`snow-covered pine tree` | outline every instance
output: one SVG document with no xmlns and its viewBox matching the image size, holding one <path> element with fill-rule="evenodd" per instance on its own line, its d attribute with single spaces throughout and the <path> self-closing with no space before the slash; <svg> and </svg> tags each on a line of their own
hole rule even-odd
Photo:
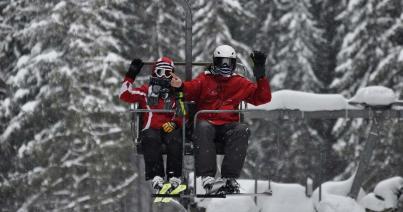
<svg viewBox="0 0 403 212">
<path fill-rule="evenodd" d="M 2 54 L 11 55 L 5 67 L 5 80 L 11 92 L 1 104 L 2 117 L 7 126 L 0 136 L 2 162 L 1 167 L 2 171 L 0 188 L 3 194 L 7 194 L 2 200 L 4 206 L 12 211 L 36 210 L 43 211 L 64 209 L 78 211 L 91 208 L 98 211 L 122 211 L 122 200 L 129 191 L 129 187 L 138 176 L 130 163 L 132 148 L 129 138 L 127 114 L 115 114 L 124 108 L 116 106 L 116 95 L 119 88 L 120 74 L 117 69 L 125 59 L 119 56 L 123 44 L 113 37 L 112 31 L 117 32 L 131 26 L 119 26 L 122 18 L 113 4 L 107 4 L 103 1 L 94 0 L 77 2 L 65 1 L 50 2 L 46 1 L 18 2 L 14 1 L 3 8 L 2 13 L 8 18 L 3 20 L 3 26 L 14 26 L 13 30 L 7 35 L 6 48 L 2 48 Z"/>
<path fill-rule="evenodd" d="M 232 1 L 227 1 L 221 0 L 217 1 L 207 0 L 199 0 L 192 2 L 193 18 L 193 55 L 196 61 L 212 61 L 212 51 L 219 45 L 225 44 L 233 46 L 238 54 L 241 63 L 248 64 L 250 49 L 247 45 L 235 39 L 232 34 L 237 30 L 239 31 L 239 27 L 244 24 L 241 22 L 235 22 L 235 20 L 245 20 L 249 19 L 253 16 L 244 9 L 238 0 Z"/>
<path fill-rule="evenodd" d="M 347 4 L 346 1 L 333 1 L 313 0 L 311 10 L 318 27 L 322 30 L 322 39 L 314 43 L 316 50 L 314 53 L 314 64 L 313 69 L 315 74 L 323 86 L 318 88 L 317 93 L 334 93 L 335 90 L 330 87 L 330 85 L 334 79 L 336 66 L 336 56 L 340 49 L 342 39 L 344 35 L 343 26 L 340 20 L 337 19 L 338 15 L 345 10 Z M 323 180 L 331 180 L 345 168 L 346 164 L 342 159 L 338 152 L 333 147 L 337 140 L 337 136 L 333 133 L 333 129 L 338 120 L 312 120 L 308 123 L 315 135 L 315 142 L 318 142 L 322 144 L 320 151 L 321 151 L 323 166 L 321 167 L 322 171 Z"/>
<path fill-rule="evenodd" d="M 347 32 L 343 40 L 341 50 L 338 55 L 337 72 L 337 77 L 330 86 L 349 97 L 353 96 L 359 88 L 372 85 L 380 85 L 388 87 L 392 89 L 397 93 L 398 97 L 402 98 L 402 77 L 403 73 L 402 62 L 403 43 L 401 39 L 402 35 L 402 2 L 398 0 L 358 0 L 349 2 L 347 10 L 340 15 L 340 19 L 343 23 Z M 368 177 L 364 183 L 364 186 L 374 186 L 372 184 L 387 176 L 382 176 L 383 173 L 390 176 L 403 174 L 403 170 L 394 168 L 398 164 L 402 162 L 401 155 L 401 147 L 398 141 L 401 134 L 401 124 L 396 124 L 395 120 L 389 119 L 382 128 L 385 130 L 382 137 L 378 142 L 377 147 L 374 151 L 374 156 L 369 169 Z M 339 134 L 339 140 L 337 146 L 345 148 L 340 148 L 340 153 L 344 156 L 346 161 L 355 161 L 367 138 L 372 121 L 355 120 L 345 124 L 345 126 L 335 128 L 335 134 Z M 345 175 L 351 175 L 356 164 L 351 163 L 345 170 Z"/>
<path fill-rule="evenodd" d="M 277 3 L 277 8 L 284 12 L 276 24 L 280 26 L 279 40 L 278 49 L 274 49 L 276 56 L 275 55 L 276 65 L 272 67 L 272 69 L 275 75 L 271 81 L 274 88 L 284 88 L 316 92 L 319 88 L 323 87 L 323 83 L 319 80 L 314 71 L 316 47 L 316 42 L 322 42 L 322 30 L 319 28 L 310 11 L 311 7 L 311 4 L 309 0 L 299 0 L 297 1 L 282 1 Z"/>
<path fill-rule="evenodd" d="M 259 17 L 267 17 L 260 23 L 261 27 L 257 36 L 255 46 L 263 45 L 269 51 L 268 65 L 271 80 L 273 90 L 289 88 L 311 92 L 329 92 L 328 87 L 332 79 L 334 68 L 330 65 L 335 63 L 331 54 L 337 47 L 336 36 L 333 31 L 337 30 L 337 25 L 329 26 L 329 24 L 335 22 L 337 7 L 341 7 L 343 3 L 326 3 L 322 1 L 274 1 L 269 3 L 265 2 L 258 6 Z M 252 159 L 247 162 L 253 162 L 257 160 L 253 154 L 263 150 L 270 153 L 259 160 L 270 162 L 259 170 L 265 170 L 267 176 L 275 176 L 275 180 L 291 182 L 296 181 L 303 183 L 305 176 L 310 175 L 317 181 L 321 171 L 324 179 L 330 179 L 343 167 L 343 163 L 333 163 L 339 160 L 332 149 L 332 145 L 336 139 L 332 139 L 331 133 L 334 121 L 315 120 L 305 121 L 291 119 L 284 121 L 278 120 L 272 121 L 254 120 L 255 124 L 261 127 L 252 135 L 252 139 L 259 140 L 266 138 L 264 142 L 252 142 L 250 150 Z M 320 150 L 327 158 L 319 168 Z M 328 67 L 324 68 L 323 60 L 318 60 L 318 57 L 327 56 Z M 324 48 L 325 44 L 334 48 L 330 49 Z M 323 54 L 324 49 L 329 52 Z"/>
<path fill-rule="evenodd" d="M 338 56 L 337 77 L 332 84 L 333 87 L 344 93 L 348 96 L 354 95 L 358 88 L 370 85 L 383 85 L 391 88 L 399 92 L 402 85 L 399 80 L 402 72 L 401 66 L 402 60 L 400 56 L 402 48 L 401 39 L 402 28 L 401 9 L 401 1 L 397 0 L 376 0 L 364 1 L 358 0 L 349 2 L 348 9 L 339 16 L 347 28 L 348 32 L 344 38 L 341 50 Z"/>
<path fill-rule="evenodd" d="M 139 16 L 138 25 L 142 24 L 147 36 L 140 40 L 134 40 L 132 41 L 138 45 L 145 46 L 147 51 L 143 53 L 137 52 L 137 55 L 144 58 L 144 53 L 151 59 L 156 59 L 162 56 L 167 56 L 173 58 L 175 61 L 183 59 L 184 55 L 183 53 L 184 45 L 184 25 L 185 21 L 184 16 L 184 12 L 181 5 L 181 1 L 162 1 L 154 0 L 152 1 L 140 1 L 136 4 L 140 6 L 136 8 L 136 12 Z"/>
</svg>

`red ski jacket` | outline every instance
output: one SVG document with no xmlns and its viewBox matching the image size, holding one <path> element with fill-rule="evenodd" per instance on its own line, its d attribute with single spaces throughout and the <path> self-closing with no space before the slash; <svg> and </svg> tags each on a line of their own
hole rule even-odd
<svg viewBox="0 0 403 212">
<path fill-rule="evenodd" d="M 195 101 L 197 110 L 237 110 L 241 101 L 245 101 L 254 105 L 259 105 L 267 103 L 271 101 L 271 92 L 269 83 L 267 78 L 265 77 L 259 79 L 256 84 L 242 76 L 235 74 L 229 77 L 218 76 L 206 71 L 206 72 L 199 74 L 198 77 L 190 81 L 183 83 L 183 90 L 185 95 L 185 99 L 189 101 Z M 228 123 L 239 121 L 239 113 L 203 113 L 198 116 L 198 120 L 206 120 L 215 125 L 222 125 Z"/>
<path fill-rule="evenodd" d="M 140 109 L 164 109 L 164 100 L 160 97 L 158 103 L 159 104 L 151 106 L 147 105 L 147 97 L 149 89 L 149 86 L 146 84 L 140 87 L 136 88 L 132 87 L 134 80 L 130 78 L 126 77 L 123 82 L 119 96 L 120 99 L 124 101 L 129 103 L 133 103 L 138 102 Z M 162 125 L 167 122 L 172 121 L 176 123 L 179 128 L 182 124 L 182 118 L 177 116 L 173 113 L 160 113 L 150 112 L 148 113 L 143 113 L 143 130 L 150 128 L 157 129 L 161 129 Z M 171 96 L 171 110 L 176 108 L 175 98 Z"/>
</svg>

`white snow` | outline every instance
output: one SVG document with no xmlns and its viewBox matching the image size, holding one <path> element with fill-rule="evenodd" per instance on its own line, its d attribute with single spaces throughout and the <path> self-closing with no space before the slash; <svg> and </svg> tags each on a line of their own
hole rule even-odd
<svg viewBox="0 0 403 212">
<path fill-rule="evenodd" d="M 22 111 L 27 112 L 33 112 L 38 104 L 40 102 L 38 101 L 30 101 L 26 103 L 21 107 Z"/>
<path fill-rule="evenodd" d="M 399 202 L 397 194 L 399 190 L 403 189 L 403 177 L 394 177 L 382 181 L 377 184 L 374 189 L 373 193 L 369 194 L 359 202 L 367 208 L 376 211 L 383 211 L 388 209 L 397 208 L 398 202 Z"/>
<path fill-rule="evenodd" d="M 248 109 L 254 109 L 273 110 L 284 109 L 306 111 L 318 111 L 349 110 L 360 109 L 348 103 L 351 102 L 365 103 L 369 105 L 389 105 L 397 100 L 395 93 L 391 89 L 381 86 L 368 86 L 370 87 L 360 88 L 354 97 L 348 100 L 340 94 L 319 94 L 288 90 L 281 90 L 272 93 L 272 99 L 269 103 L 257 106 L 248 103 Z"/>
<path fill-rule="evenodd" d="M 287 90 L 282 90 L 272 93 L 272 101 L 267 104 L 256 106 L 249 104 L 247 108 L 254 109 L 263 109 L 267 110 L 286 109 L 306 111 L 329 110 L 355 109 L 351 106 L 350 106 L 347 101 L 342 95 L 338 94 L 320 94 L 308 93 L 299 91 Z"/>
<path fill-rule="evenodd" d="M 273 196 L 268 198 L 264 199 L 266 197 L 258 198 L 258 207 L 262 208 L 262 212 L 280 212 L 284 211 L 293 212 L 314 212 L 313 204 L 309 197 L 305 196 L 305 187 L 301 185 L 297 184 L 272 183 L 271 183 L 271 189 L 273 192 Z M 267 181 L 266 183 L 266 189 L 267 187 Z"/>
<path fill-rule="evenodd" d="M 105 84 L 108 84 L 115 85 L 119 83 L 119 80 L 115 77 L 110 77 L 104 80 Z"/>
<path fill-rule="evenodd" d="M 370 105 L 389 105 L 397 100 L 397 98 L 395 94 L 391 89 L 381 86 L 368 86 L 370 87 L 360 88 L 354 97 L 349 100 L 350 102 L 354 102 L 363 103 Z"/>
<path fill-rule="evenodd" d="M 399 61 L 403 62 L 403 51 L 402 49 L 399 55 L 398 61 Z"/>
<path fill-rule="evenodd" d="M 49 62 L 53 61 L 62 55 L 62 53 L 60 52 L 54 51 L 56 50 L 50 50 L 52 51 L 48 51 L 36 56 L 34 59 L 36 62 L 45 61 Z"/>
<path fill-rule="evenodd" d="M 17 63 L 17 67 L 20 68 L 24 65 L 26 64 L 26 63 L 29 59 L 29 57 L 25 55 L 23 56 L 22 56 L 18 59 Z"/>
<path fill-rule="evenodd" d="M 54 6 L 53 11 L 56 11 L 61 9 L 66 6 L 66 2 L 64 1 L 62 1 L 60 2 Z"/>
<path fill-rule="evenodd" d="M 312 199 L 316 209 L 320 212 L 343 212 L 347 211 L 354 212 L 365 212 L 365 209 L 354 200 L 347 196 L 350 191 L 354 175 L 348 179 L 343 181 L 333 182 L 327 182 L 322 184 L 322 198 L 320 203 L 319 200 L 319 189 L 317 188 L 314 192 Z M 361 199 L 366 193 L 361 189 L 357 199 Z"/>
<path fill-rule="evenodd" d="M 42 49 L 42 42 L 39 42 L 35 44 L 33 48 L 32 46 L 31 52 L 31 55 L 37 55 L 41 53 Z"/>
<path fill-rule="evenodd" d="M 103 61 L 108 62 L 114 62 L 112 63 L 119 62 L 124 62 L 125 60 L 124 58 L 119 55 L 116 54 L 112 52 L 108 52 L 108 54 L 104 59 L 103 57 Z"/>
<path fill-rule="evenodd" d="M 333 195 L 329 195 L 329 196 L 318 204 L 316 208 L 318 212 L 365 212 L 365 209 L 361 206 L 353 199 L 349 197 L 343 196 Z"/>
<path fill-rule="evenodd" d="M 19 89 L 15 92 L 14 97 L 14 99 L 20 99 L 24 97 L 29 94 L 29 90 L 27 89 Z"/>
<path fill-rule="evenodd" d="M 382 211 L 386 209 L 396 208 L 398 203 L 396 194 L 398 190 L 403 188 L 403 177 L 395 177 L 379 182 L 375 188 L 373 193 L 366 195 L 361 188 L 357 201 L 347 196 L 350 190 L 353 181 L 353 177 L 346 180 L 335 182 L 327 182 L 322 185 L 322 199 L 319 203 L 319 188 L 316 188 L 311 198 L 305 195 L 305 187 L 298 184 L 270 183 L 270 188 L 273 192 L 273 196 L 257 196 L 257 204 L 254 204 L 253 197 L 241 196 L 234 196 L 223 199 L 219 198 L 207 199 L 197 199 L 198 206 L 206 208 L 206 212 L 219 212 L 223 211 L 238 212 L 333 212 L 365 212 L 366 208 L 376 211 Z M 242 193 L 254 193 L 254 180 L 238 180 Z M 269 187 L 268 181 L 263 181 L 259 180 L 257 184 L 257 192 L 267 191 Z M 382 201 L 375 197 L 375 194 L 380 196 L 386 200 Z M 202 189 L 198 189 L 198 193 L 202 193 Z"/>
</svg>

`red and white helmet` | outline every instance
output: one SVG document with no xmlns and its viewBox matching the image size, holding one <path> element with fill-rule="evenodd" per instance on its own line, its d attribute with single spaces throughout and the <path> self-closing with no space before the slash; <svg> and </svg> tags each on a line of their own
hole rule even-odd
<svg viewBox="0 0 403 212">
<path fill-rule="evenodd" d="M 168 57 L 162 57 L 158 59 L 152 68 L 152 76 L 157 77 L 161 77 L 170 78 L 173 76 L 170 74 L 174 72 L 174 64 L 173 60 Z"/>
</svg>

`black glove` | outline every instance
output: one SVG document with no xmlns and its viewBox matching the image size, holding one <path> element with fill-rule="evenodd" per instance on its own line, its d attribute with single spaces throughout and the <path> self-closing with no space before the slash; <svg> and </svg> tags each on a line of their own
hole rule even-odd
<svg viewBox="0 0 403 212">
<path fill-rule="evenodd" d="M 252 51 L 254 52 L 250 54 L 250 56 L 254 64 L 253 71 L 254 75 L 256 79 L 259 79 L 265 76 L 265 64 L 267 56 L 264 52 L 258 51 Z"/>
<path fill-rule="evenodd" d="M 135 79 L 135 78 L 141 70 L 141 68 L 142 68 L 144 64 L 142 60 L 135 58 L 137 59 L 133 59 L 130 65 L 128 72 L 126 73 L 126 77 L 133 79 Z"/>
</svg>

